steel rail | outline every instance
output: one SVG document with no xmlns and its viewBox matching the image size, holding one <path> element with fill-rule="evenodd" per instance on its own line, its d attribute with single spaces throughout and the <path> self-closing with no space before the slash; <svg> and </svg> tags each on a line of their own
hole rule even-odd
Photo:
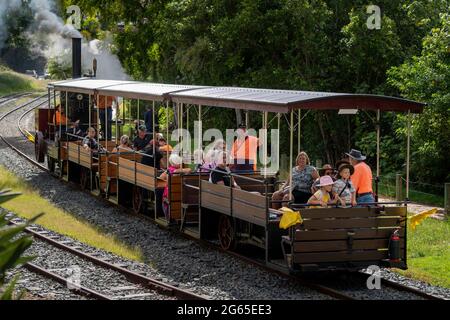
<svg viewBox="0 0 450 320">
<path fill-rule="evenodd" d="M 51 244 L 56 247 L 69 252 L 93 263 L 109 269 L 113 270 L 122 274 L 131 282 L 139 284 L 147 288 L 169 296 L 173 296 L 179 299 L 198 300 L 206 300 L 206 298 L 196 294 L 159 281 L 155 279 L 145 276 L 122 267 L 97 258 L 91 255 L 61 243 L 44 235 L 34 231 L 27 227 L 25 231 L 32 234 L 38 238 Z M 0 137 L 3 141 L 20 155 L 44 171 L 48 172 L 48 169 L 37 162 L 14 146 L 0 133 Z M 8 112 L 0 117 L 0 122 L 9 115 L 14 112 L 29 105 L 46 96 L 46 95 L 37 98 L 18 107 Z M 34 109 L 47 102 L 46 100 L 44 102 L 25 112 L 25 115 Z M 24 136 L 27 137 L 26 133 L 20 130 Z M 16 123 L 20 129 L 20 122 Z M 17 224 L 11 221 L 9 223 Z"/>
<path fill-rule="evenodd" d="M 32 263 L 28 262 L 23 266 L 30 271 L 41 275 L 45 277 L 55 281 L 63 285 L 67 285 L 67 289 L 72 292 L 80 295 L 101 300 L 114 300 L 113 298 L 105 295 L 95 290 L 90 289 L 81 285 L 70 282 L 70 280 L 63 277 L 47 269 Z"/>
<path fill-rule="evenodd" d="M 111 263 L 103 259 L 98 258 L 93 255 L 82 251 L 74 247 L 69 246 L 55 239 L 48 237 L 42 232 L 36 231 L 29 227 L 26 227 L 23 232 L 31 234 L 35 237 L 50 244 L 55 247 L 70 253 L 102 267 L 115 271 L 125 276 L 127 280 L 133 283 L 142 285 L 144 287 L 165 295 L 175 297 L 179 299 L 196 300 L 206 300 L 206 298 L 186 290 L 181 289 L 146 276 L 127 269 L 119 265 Z M 20 224 L 9 219 L 9 223 L 13 225 L 20 225 Z"/>
</svg>

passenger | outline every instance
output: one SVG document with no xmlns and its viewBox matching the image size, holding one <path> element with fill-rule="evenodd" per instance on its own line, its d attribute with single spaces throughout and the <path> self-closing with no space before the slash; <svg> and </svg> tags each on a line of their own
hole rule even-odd
<svg viewBox="0 0 450 320">
<path fill-rule="evenodd" d="M 161 174 L 160 178 L 166 181 L 166 185 L 163 194 L 163 210 L 165 214 L 167 220 L 170 220 L 169 203 L 169 196 L 168 179 L 169 175 L 180 173 L 190 173 L 192 169 L 188 168 L 182 168 L 182 159 L 179 155 L 174 153 L 170 155 L 169 160 L 169 166 L 167 170 Z"/>
<path fill-rule="evenodd" d="M 354 174 L 354 169 L 353 165 L 342 163 L 338 169 L 338 178 L 335 182 L 332 189 L 333 193 L 337 194 L 341 200 L 341 205 L 345 206 L 350 203 L 352 206 L 356 206 L 356 193 L 352 183 L 350 180 L 350 175 Z"/>
<path fill-rule="evenodd" d="M 358 150 L 353 149 L 348 153 L 346 153 L 349 157 L 350 164 L 354 166 L 354 172 L 351 176 L 350 179 L 356 191 L 356 202 L 359 204 L 368 203 L 372 203 L 376 200 L 374 200 L 372 185 L 372 173 L 371 168 L 363 161 L 367 158 Z"/>
<path fill-rule="evenodd" d="M 146 127 L 142 125 L 138 127 L 138 136 L 134 139 L 133 144 L 133 149 L 137 151 L 139 151 L 145 148 L 151 140 L 152 139 L 152 135 L 151 134 L 146 132 Z"/>
<path fill-rule="evenodd" d="M 214 184 L 221 184 L 230 187 L 231 185 L 231 181 L 230 174 L 231 172 L 229 168 L 228 157 L 227 153 L 223 151 L 221 151 L 218 156 L 218 160 L 216 168 L 212 171 L 210 173 L 209 182 L 213 183 Z M 234 180 L 233 181 L 233 187 L 239 189 L 241 189 Z"/>
<path fill-rule="evenodd" d="M 79 126 L 79 119 L 72 124 L 72 125 L 66 132 L 73 135 L 80 137 L 84 136 L 83 135 L 83 132 Z M 74 140 L 77 138 L 71 137 L 69 137 L 69 140 Z"/>
<path fill-rule="evenodd" d="M 320 183 L 318 186 L 321 188 L 313 194 L 308 200 L 308 204 L 320 205 L 322 207 L 326 207 L 330 204 L 334 204 L 338 202 L 336 201 L 341 201 L 340 197 L 336 194 L 332 194 L 332 188 L 334 183 L 332 178 L 327 175 L 320 177 Z"/>
<path fill-rule="evenodd" d="M 83 148 L 87 151 L 93 151 L 96 153 L 102 149 L 101 145 L 98 144 L 96 140 L 96 132 L 95 128 L 89 126 L 86 137 L 83 139 L 82 144 Z"/>
<path fill-rule="evenodd" d="M 158 144 L 153 141 L 155 140 L 151 140 L 149 143 L 142 151 L 144 155 L 142 158 L 141 163 L 145 165 L 151 166 L 159 170 L 161 169 L 161 160 L 163 157 L 162 153 L 160 152 Z"/>
<path fill-rule="evenodd" d="M 333 167 L 329 164 L 324 164 L 326 165 L 323 165 L 322 169 L 319 169 L 319 175 L 321 176 L 328 175 L 332 177 L 334 181 L 335 180 L 334 171 Z M 313 194 L 319 190 L 318 184 L 320 183 L 320 179 L 318 177 L 314 182 L 311 188 L 312 195 Z"/>
<path fill-rule="evenodd" d="M 311 190 L 312 185 L 315 179 L 319 178 L 319 175 L 316 169 L 310 165 L 309 156 L 303 151 L 298 154 L 296 161 L 296 166 L 293 168 L 291 173 L 292 177 L 292 196 L 294 197 L 295 203 L 300 204 L 305 204 L 312 195 Z M 289 198 L 289 183 L 290 177 L 288 179 L 281 189 L 273 194 L 272 200 L 276 201 L 285 200 L 287 201 Z M 275 201 L 272 205 L 273 209 L 278 209 L 282 205 Z"/>
<path fill-rule="evenodd" d="M 223 139 L 217 139 L 208 150 L 203 158 L 203 163 L 200 167 L 200 171 L 203 172 L 210 172 L 210 170 L 214 169 L 217 167 L 218 159 L 222 156 L 222 152 L 226 151 L 225 150 L 225 143 Z"/>
<path fill-rule="evenodd" d="M 114 153 L 118 152 L 122 152 L 132 150 L 131 146 L 130 148 L 130 143 L 128 135 L 122 135 L 120 139 L 120 143 L 119 146 L 115 147 L 112 151 Z"/>
<path fill-rule="evenodd" d="M 55 112 L 53 116 L 53 123 L 57 126 L 61 125 L 64 126 L 67 124 L 71 123 L 65 115 L 63 110 L 61 110 L 61 106 L 62 105 L 58 104 L 55 109 Z"/>
<path fill-rule="evenodd" d="M 167 144 L 167 143 L 164 137 L 161 136 L 158 140 L 159 146 L 159 150 L 162 152 L 172 152 L 173 149 L 171 145 Z"/>
<path fill-rule="evenodd" d="M 237 129 L 238 136 L 233 144 L 231 152 L 233 160 L 233 164 L 231 168 L 232 171 L 257 171 L 257 150 L 261 143 L 257 137 L 249 135 L 246 130 L 246 124 L 240 124 L 238 130 Z"/>
</svg>

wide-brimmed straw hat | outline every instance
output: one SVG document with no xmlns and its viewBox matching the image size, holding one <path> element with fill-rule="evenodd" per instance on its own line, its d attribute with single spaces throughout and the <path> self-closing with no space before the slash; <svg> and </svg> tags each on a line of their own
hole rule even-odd
<svg viewBox="0 0 450 320">
<path fill-rule="evenodd" d="M 348 168 L 350 171 L 350 175 L 353 175 L 354 171 L 354 167 L 350 164 L 346 163 L 341 164 L 338 168 L 338 174 L 340 177 L 340 173 L 343 169 Z"/>
<path fill-rule="evenodd" d="M 362 155 L 361 151 L 354 149 L 350 149 L 352 150 L 348 153 L 345 154 L 356 160 L 361 161 L 365 160 L 366 158 L 366 156 Z"/>
<path fill-rule="evenodd" d="M 329 185 L 333 185 L 334 183 L 333 179 L 329 176 L 328 175 L 320 177 L 319 184 L 316 186 L 320 187 Z"/>
<path fill-rule="evenodd" d="M 331 167 L 327 168 L 323 168 L 323 167 L 318 170 L 320 176 L 324 175 L 327 170 L 330 170 L 334 172 L 334 168 L 330 165 L 329 166 Z"/>
</svg>

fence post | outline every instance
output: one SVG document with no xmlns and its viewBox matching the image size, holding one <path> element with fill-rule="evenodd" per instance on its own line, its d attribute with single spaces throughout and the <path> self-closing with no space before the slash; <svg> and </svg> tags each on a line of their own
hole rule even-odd
<svg viewBox="0 0 450 320">
<path fill-rule="evenodd" d="M 449 215 L 450 213 L 450 183 L 445 183 L 444 186 L 444 210 L 447 215 Z"/>
<path fill-rule="evenodd" d="M 402 175 L 400 174 L 396 174 L 396 182 L 395 197 L 396 201 L 401 201 L 403 200 L 402 189 Z"/>
</svg>

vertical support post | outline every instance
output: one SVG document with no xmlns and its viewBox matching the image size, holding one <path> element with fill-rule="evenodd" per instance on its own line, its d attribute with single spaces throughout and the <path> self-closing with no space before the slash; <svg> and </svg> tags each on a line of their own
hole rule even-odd
<svg viewBox="0 0 450 320">
<path fill-rule="evenodd" d="M 248 112 L 250 111 L 246 110 L 245 113 L 245 124 L 248 129 L 249 126 L 249 117 Z"/>
<path fill-rule="evenodd" d="M 396 201 L 402 201 L 403 197 L 402 193 L 402 175 L 400 174 L 396 174 L 396 186 L 395 197 Z"/>
<path fill-rule="evenodd" d="M 170 144 L 169 131 L 169 101 L 167 101 L 166 104 L 166 137 L 168 145 Z M 169 152 L 167 148 L 166 155 L 166 170 L 168 170 L 169 166 Z"/>
<path fill-rule="evenodd" d="M 264 136 L 263 156 L 264 166 L 264 178 L 266 181 L 267 173 L 267 155 L 268 137 L 267 131 L 268 127 L 268 113 L 266 110 L 264 113 L 264 124 L 263 122 Z M 267 198 L 267 193 L 266 196 Z"/>
<path fill-rule="evenodd" d="M 279 146 L 280 142 L 280 127 L 281 117 L 281 113 L 278 113 L 277 116 L 277 122 L 278 138 L 277 143 Z M 277 171 L 280 172 L 282 164 L 280 156 L 280 148 L 277 148 L 278 150 L 277 156 L 279 160 L 278 165 Z"/>
<path fill-rule="evenodd" d="M 116 145 L 120 143 L 118 138 L 119 134 L 118 122 L 119 110 L 120 109 L 119 100 L 117 96 L 116 102 L 116 106 L 115 121 L 115 141 Z"/>
<path fill-rule="evenodd" d="M 377 110 L 376 119 L 376 135 L 377 139 L 376 152 L 376 168 L 375 187 L 375 202 L 378 202 L 378 198 L 379 188 L 378 188 L 380 173 L 380 109 Z"/>
<path fill-rule="evenodd" d="M 301 119 L 302 121 L 301 114 L 301 109 L 299 109 L 298 112 L 298 135 L 297 148 L 298 152 L 296 153 L 300 153 L 301 149 Z"/>
<path fill-rule="evenodd" d="M 293 144 L 294 134 L 293 130 L 294 116 L 294 111 L 291 111 L 290 114 L 290 148 L 289 167 L 289 190 L 290 188 L 289 197 L 289 201 L 292 201 L 292 190 L 293 192 L 292 185 L 292 172 L 291 172 L 293 165 Z"/>
<path fill-rule="evenodd" d="M 444 186 L 444 212 L 448 215 L 450 215 L 450 183 L 445 183 Z"/>
<path fill-rule="evenodd" d="M 377 142 L 376 151 L 376 171 L 377 179 L 380 175 L 380 111 L 379 109 L 377 110 L 376 125 Z"/>
<path fill-rule="evenodd" d="M 66 98 L 65 101 L 65 110 L 66 118 L 67 120 L 68 110 L 68 91 L 66 91 L 65 98 Z M 62 128 L 61 121 L 59 121 L 59 135 L 60 139 L 62 135 Z M 62 109 L 62 106 L 59 108 Z M 67 138 L 67 133 L 66 136 Z"/>
<path fill-rule="evenodd" d="M 409 182 L 410 164 L 410 145 L 411 125 L 411 115 L 410 110 L 408 110 L 407 119 L 407 149 L 406 177 L 406 200 L 409 200 Z"/>
<path fill-rule="evenodd" d="M 152 101 L 152 118 L 153 138 L 154 143 L 153 146 L 153 155 L 155 154 L 155 150 L 156 134 L 155 117 L 155 101 Z"/>
<path fill-rule="evenodd" d="M 137 114 L 138 126 L 139 128 L 140 122 L 140 99 L 137 99 Z"/>
<path fill-rule="evenodd" d="M 104 137 L 103 137 L 105 141 L 105 148 L 108 149 L 108 129 L 107 131 L 108 123 L 108 105 L 107 101 L 108 96 L 104 96 L 105 106 L 105 115 L 104 119 L 105 123 L 104 133 Z M 99 157 L 100 159 L 100 154 Z M 112 104 L 111 107 L 112 108 Z M 112 111 L 112 109 L 110 110 Z"/>
<path fill-rule="evenodd" d="M 198 148 L 199 148 L 198 152 L 203 152 L 202 151 L 202 134 L 203 136 L 202 130 L 202 105 L 198 105 L 198 119 L 199 123 L 198 142 Z M 202 158 L 198 160 L 203 160 L 203 154 L 201 153 L 201 156 Z"/>
</svg>

